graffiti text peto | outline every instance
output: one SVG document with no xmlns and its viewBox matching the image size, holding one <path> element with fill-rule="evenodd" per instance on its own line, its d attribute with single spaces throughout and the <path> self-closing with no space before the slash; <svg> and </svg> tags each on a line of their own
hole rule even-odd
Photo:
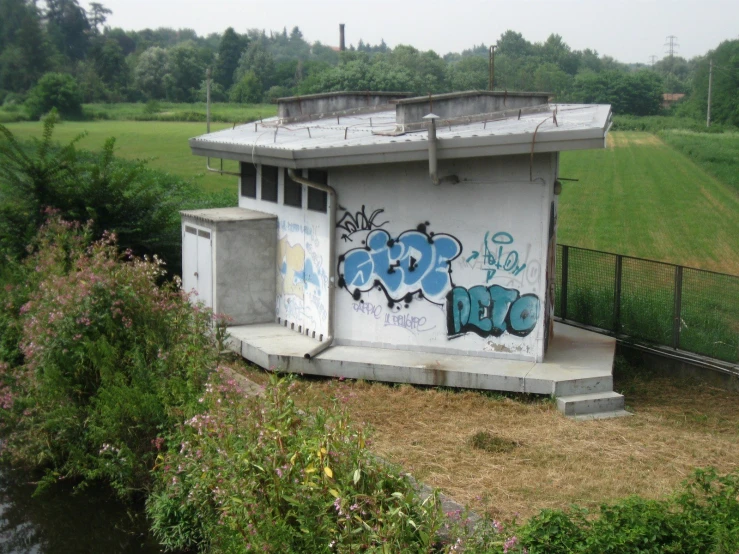
<svg viewBox="0 0 739 554">
<path fill-rule="evenodd" d="M 540 302 L 538 296 L 531 294 L 520 295 L 518 291 L 495 285 L 488 287 L 480 285 L 467 289 L 463 287 L 455 287 L 447 294 L 447 330 L 450 338 L 455 338 L 469 332 L 475 333 L 482 337 L 494 336 L 498 337 L 506 333 L 521 337 L 527 336 L 534 329 L 539 317 Z"/>
<path fill-rule="evenodd" d="M 388 298 L 391 307 L 396 303 L 411 303 L 415 294 L 432 302 L 442 303 L 446 292 L 451 288 L 451 262 L 459 256 L 462 250 L 462 244 L 454 237 L 447 234 L 427 234 L 425 224 L 420 224 L 416 230 L 407 230 L 394 239 L 384 230 L 374 230 L 367 235 L 366 245 L 349 251 L 339 257 L 339 285 L 351 292 L 355 300 L 359 300 L 363 292 L 367 292 L 375 288 L 382 290 Z"/>
</svg>

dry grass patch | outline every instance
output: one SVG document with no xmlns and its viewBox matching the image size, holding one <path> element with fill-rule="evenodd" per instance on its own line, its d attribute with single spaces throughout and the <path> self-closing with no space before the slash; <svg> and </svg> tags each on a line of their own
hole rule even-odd
<svg viewBox="0 0 739 554">
<path fill-rule="evenodd" d="M 332 395 L 349 408 L 356 422 L 366 423 L 374 430 L 372 448 L 376 453 L 396 463 L 427 484 L 437 487 L 459 502 L 499 518 L 528 517 L 544 508 L 563 508 L 573 503 L 591 507 L 634 494 L 656 499 L 669 494 L 697 467 L 713 465 L 722 473 L 736 469 L 739 459 L 739 393 L 659 379 L 624 383 L 628 407 L 636 413 L 635 417 L 579 423 L 562 416 L 549 399 L 522 397 L 511 398 L 500 395 L 374 383 L 303 378 L 298 383 L 296 400 L 305 405 L 323 403 Z M 475 448 L 475 436 L 482 433 L 511 448 Z M 264 381 L 264 374 L 255 373 L 253 379 Z"/>
</svg>

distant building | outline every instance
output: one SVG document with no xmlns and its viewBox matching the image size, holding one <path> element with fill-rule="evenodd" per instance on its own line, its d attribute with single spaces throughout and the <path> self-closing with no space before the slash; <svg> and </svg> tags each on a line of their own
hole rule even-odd
<svg viewBox="0 0 739 554">
<path fill-rule="evenodd" d="M 240 161 L 238 208 L 183 212 L 183 288 L 197 290 L 206 304 L 233 317 L 233 347 L 258 365 L 308 373 L 392 381 L 542 393 L 578 399 L 560 407 L 569 414 L 597 411 L 622 413 L 623 397 L 612 392 L 613 339 L 554 323 L 555 277 L 559 151 L 604 147 L 611 120 L 610 105 L 549 105 L 548 94 L 474 91 L 412 98 L 403 93 L 347 92 L 279 99 L 277 117 L 194 138 L 189 141 L 193 154 Z"/>
<path fill-rule="evenodd" d="M 664 93 L 662 96 L 663 99 L 662 104 L 663 109 L 667 109 L 674 104 L 680 101 L 685 97 L 685 93 Z"/>
</svg>

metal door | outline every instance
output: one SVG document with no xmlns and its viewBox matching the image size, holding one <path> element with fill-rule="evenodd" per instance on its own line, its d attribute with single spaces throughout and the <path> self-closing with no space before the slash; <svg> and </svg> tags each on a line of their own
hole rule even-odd
<svg viewBox="0 0 739 554">
<path fill-rule="evenodd" d="M 196 291 L 197 295 L 192 297 L 193 302 L 201 302 L 209 308 L 213 307 L 212 252 L 211 232 L 191 225 L 186 225 L 183 235 L 183 262 L 182 289 L 187 292 Z"/>
</svg>

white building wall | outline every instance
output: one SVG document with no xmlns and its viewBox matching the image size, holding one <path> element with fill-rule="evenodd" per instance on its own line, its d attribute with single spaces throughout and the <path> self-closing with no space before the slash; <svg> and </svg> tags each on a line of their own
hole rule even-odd
<svg viewBox="0 0 739 554">
<path fill-rule="evenodd" d="M 341 344 L 534 360 L 543 360 L 548 301 L 546 284 L 554 180 L 557 168 L 557 154 L 536 154 L 532 168 L 529 155 L 440 162 L 440 176 L 458 174 L 461 184 L 434 186 L 429 179 L 427 163 L 414 163 L 340 167 L 329 169 L 329 184 L 338 191 L 336 242 L 335 342 Z M 284 174 L 281 170 L 278 203 L 262 202 L 259 178 L 256 200 L 240 196 L 239 206 L 278 215 L 278 236 L 276 317 L 304 334 L 327 335 L 328 279 L 328 214 L 306 211 L 307 189 L 303 191 L 303 209 L 284 206 L 282 197 Z"/>
<path fill-rule="evenodd" d="M 536 155 L 533 170 L 533 182 L 529 180 L 530 160 L 528 156 L 467 160 L 440 164 L 440 176 L 455 174 L 463 181 L 456 185 L 434 186 L 429 179 L 427 164 L 395 164 L 340 168 L 331 170 L 331 183 L 338 189 L 340 210 L 337 237 L 339 287 L 336 299 L 336 343 L 526 359 L 542 359 L 544 348 L 546 271 L 552 191 L 557 155 Z"/>
<path fill-rule="evenodd" d="M 275 305 L 277 317 L 281 323 L 287 322 L 295 331 L 319 338 L 328 334 L 328 269 L 329 243 L 328 214 L 307 210 L 307 188 L 303 186 L 303 208 L 284 205 L 284 168 L 278 172 L 278 199 L 276 203 L 261 200 L 261 166 L 259 166 L 257 180 L 257 199 L 239 196 L 239 207 L 277 215 L 277 276 Z M 330 199 L 327 209 L 331 210 Z"/>
</svg>

